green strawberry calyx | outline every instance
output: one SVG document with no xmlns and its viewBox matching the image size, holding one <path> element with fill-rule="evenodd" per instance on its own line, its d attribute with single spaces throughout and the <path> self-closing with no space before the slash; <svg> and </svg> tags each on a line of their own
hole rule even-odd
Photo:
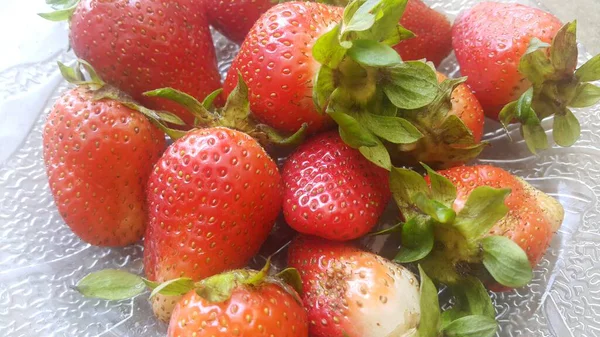
<svg viewBox="0 0 600 337">
<path fill-rule="evenodd" d="M 532 270 L 526 254 L 516 243 L 506 237 L 489 235 L 490 229 L 508 214 L 508 208 L 505 204 L 505 199 L 510 193 L 510 189 L 496 189 L 486 186 L 477 187 L 470 194 L 459 212 L 454 211 L 453 207 L 457 194 L 456 188 L 451 181 L 431 169 L 423 164 L 428 174 L 429 183 L 421 174 L 408 169 L 393 168 L 390 175 L 390 186 L 393 196 L 403 215 L 407 221 L 385 232 L 400 232 L 402 245 L 394 260 L 400 263 L 418 262 L 435 281 L 452 286 L 471 276 L 477 276 L 487 281 L 490 277 L 501 285 L 512 288 L 522 287 L 532 279 Z"/>
<path fill-rule="evenodd" d="M 302 294 L 302 283 L 298 271 L 293 268 L 288 268 L 273 276 L 269 275 L 271 266 L 268 258 L 265 266 L 259 271 L 248 269 L 233 270 L 197 281 L 185 277 L 174 279 L 161 283 L 148 280 L 135 274 L 120 270 L 108 269 L 90 273 L 78 282 L 74 288 L 85 297 L 109 300 L 120 300 L 129 299 L 137 296 L 149 289 L 151 298 L 158 294 L 169 296 L 176 296 L 183 295 L 193 290 L 200 296 L 211 302 L 220 303 L 228 300 L 231 296 L 233 290 L 239 287 L 256 288 L 266 284 L 276 284 L 301 303 L 300 294 Z"/>
<path fill-rule="evenodd" d="M 227 99 L 225 106 L 220 109 L 214 108 L 212 103 L 216 97 L 220 95 L 222 88 L 210 94 L 202 103 L 187 94 L 172 88 L 163 88 L 150 91 L 144 93 L 145 96 L 154 97 L 159 97 L 173 101 L 184 107 L 196 118 L 193 127 L 215 127 L 220 126 L 238 130 L 246 133 L 258 140 L 263 146 L 282 146 L 286 147 L 298 145 L 305 139 L 307 133 L 308 125 L 304 123 L 298 131 L 291 135 L 283 135 L 270 126 L 261 123 L 255 119 L 251 112 L 248 97 L 248 88 L 241 75 L 238 73 L 238 83 Z"/>
<path fill-rule="evenodd" d="M 38 15 L 43 18 L 52 21 L 65 21 L 70 19 L 74 12 L 80 0 L 46 0 L 46 3 L 50 5 L 54 10 L 54 11 L 46 13 L 39 13 Z"/>
<path fill-rule="evenodd" d="M 472 132 L 460 118 L 453 114 L 448 114 L 452 109 L 452 94 L 457 87 L 466 81 L 466 76 L 455 79 L 446 79 L 441 83 L 439 92 L 431 103 L 421 108 L 414 110 L 398 109 L 398 116 L 410 122 L 422 136 L 416 142 L 408 144 L 404 143 L 391 144 L 387 143 L 388 148 L 393 147 L 391 151 L 393 164 L 416 165 L 420 162 L 424 162 L 436 168 L 446 168 L 460 162 L 466 162 L 475 158 L 490 144 L 486 142 L 476 142 Z"/>
<path fill-rule="evenodd" d="M 600 87 L 589 82 L 600 81 L 600 55 L 595 56 L 577 69 L 578 53 L 576 36 L 577 22 L 573 21 L 563 26 L 556 35 L 551 44 L 545 44 L 535 37 L 530 41 L 530 45 L 526 53 L 520 60 L 519 71 L 531 84 L 531 88 L 524 93 L 519 99 L 506 105 L 500 113 L 499 118 L 505 127 L 515 121 L 521 124 L 521 131 L 529 149 L 533 153 L 548 148 L 549 144 L 545 131 L 541 125 L 541 120 L 554 115 L 553 128 L 553 139 L 559 146 L 566 147 L 572 146 L 580 137 L 581 127 L 579 122 L 573 113 L 572 109 L 592 106 L 600 102 Z"/>
<path fill-rule="evenodd" d="M 177 115 L 164 111 L 157 111 L 146 108 L 136 102 L 128 95 L 114 87 L 105 83 L 90 64 L 84 60 L 78 59 L 72 68 L 60 62 L 57 62 L 60 71 L 64 79 L 70 83 L 79 86 L 84 86 L 93 91 L 95 100 L 112 99 L 128 107 L 141 113 L 172 139 L 176 139 L 182 137 L 185 133 L 179 130 L 173 129 L 166 125 L 169 124 L 181 126 L 186 124 Z"/>
</svg>

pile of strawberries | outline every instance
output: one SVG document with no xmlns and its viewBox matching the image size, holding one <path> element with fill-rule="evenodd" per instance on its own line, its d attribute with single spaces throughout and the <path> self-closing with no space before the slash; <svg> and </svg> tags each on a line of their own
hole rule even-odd
<svg viewBox="0 0 600 337">
<path fill-rule="evenodd" d="M 168 336 L 311 336 L 315 337 L 456 336 L 495 336 L 495 313 L 487 290 L 504 291 L 525 286 L 565 216 L 562 206 L 554 199 L 497 166 L 463 166 L 489 145 L 482 138 L 485 115 L 506 125 L 517 122 L 528 148 L 534 153 L 550 145 L 540 121 L 553 115 L 553 139 L 559 146 L 570 146 L 578 140 L 581 128 L 571 109 L 590 106 L 600 101 L 600 89 L 589 82 L 600 80 L 600 56 L 577 68 L 576 22 L 564 24 L 550 14 L 524 5 L 483 2 L 462 13 L 453 24 L 419 0 L 292 1 L 230 0 L 53 0 L 55 12 L 40 15 L 51 20 L 69 20 L 71 47 L 80 60 L 72 67 L 58 64 L 64 77 L 76 86 L 59 97 L 47 119 L 44 131 L 44 155 L 50 186 L 59 212 L 76 235 L 92 245 L 118 247 L 144 240 L 145 278 L 114 269 L 89 274 L 76 285 L 84 296 L 115 300 L 136 296 L 148 289 L 156 317 L 169 322 Z M 299 233 L 287 249 L 287 265 L 271 273 L 270 259 L 261 271 L 245 268 L 269 236 L 280 213 L 290 227 Z M 241 46 L 222 89 L 209 24 Z M 389 235 L 401 242 L 396 255 L 384 257 L 365 251 L 351 241 L 367 235 Z M 453 49 L 465 78 L 448 78 L 434 69 Z M 397 225 L 373 232 L 391 199 L 398 208 Z M 446 285 L 454 298 L 452 308 L 441 311 L 436 289 Z"/>
</svg>

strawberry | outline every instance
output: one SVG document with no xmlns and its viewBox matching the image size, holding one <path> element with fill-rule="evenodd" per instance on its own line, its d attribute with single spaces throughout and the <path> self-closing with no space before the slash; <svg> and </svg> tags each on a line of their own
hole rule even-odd
<svg viewBox="0 0 600 337">
<path fill-rule="evenodd" d="M 350 240 L 363 236 L 376 224 L 390 198 L 389 188 L 387 184 L 387 172 L 370 162 L 357 150 L 351 148 L 342 141 L 337 132 L 328 132 L 317 136 L 308 141 L 299 148 L 285 162 L 282 175 L 284 184 L 284 202 L 283 213 L 288 224 L 299 232 L 318 236 L 332 240 Z"/>
<path fill-rule="evenodd" d="M 419 110 L 401 111 L 399 115 L 403 117 L 414 125 L 421 136 L 414 144 L 400 144 L 395 147 L 396 151 L 392 151 L 394 161 L 398 164 L 411 165 L 417 165 L 422 162 L 437 168 L 457 166 L 478 156 L 487 144 L 481 142 L 484 124 L 484 113 L 477 99 L 464 83 L 465 78 L 449 79 L 439 72 L 437 76 L 440 84 L 440 91 L 433 103 Z"/>
<path fill-rule="evenodd" d="M 164 134 L 141 113 L 112 98 L 99 98 L 96 89 L 103 84 L 97 81 L 96 86 L 83 85 L 67 91 L 59 97 L 46 120 L 43 135 L 44 160 L 52 193 L 61 216 L 74 233 L 84 241 L 96 246 L 125 246 L 140 240 L 145 230 L 147 219 L 147 207 L 145 201 L 145 187 L 153 166 L 165 148 Z M 68 77 L 69 69 L 61 64 L 61 70 L 68 79 L 79 83 L 83 80 Z"/>
<path fill-rule="evenodd" d="M 383 141 L 390 140 L 396 144 L 410 144 L 415 142 L 415 135 L 407 131 L 407 122 L 396 117 L 396 109 L 418 109 L 432 102 L 438 89 L 434 70 L 422 62 L 403 62 L 392 46 L 412 35 L 398 24 L 408 0 L 380 0 L 376 1 L 354 0 L 344 10 L 338 7 L 318 3 L 302 2 L 286 2 L 275 5 L 259 18 L 246 37 L 227 75 L 223 88 L 226 94 L 232 91 L 240 74 L 248 85 L 250 107 L 257 120 L 282 132 L 294 132 L 307 123 L 309 132 L 315 133 L 332 126 L 334 120 L 339 126 L 343 141 L 380 166 L 390 170 L 391 162 Z"/>
<path fill-rule="evenodd" d="M 398 43 L 394 48 L 404 60 L 413 60 L 426 59 L 437 65 L 451 53 L 452 49 L 452 26 L 446 17 L 428 6 L 420 0 L 408 0 L 405 11 L 400 23 L 404 27 L 414 33 L 415 37 Z"/>
<path fill-rule="evenodd" d="M 558 230 L 564 217 L 564 210 L 558 201 L 531 186 L 523 180 L 497 167 L 480 165 L 471 167 L 464 166 L 436 172 L 426 167 L 428 174 L 426 181 L 416 172 L 404 169 L 393 169 L 390 184 L 395 198 L 406 220 L 402 227 L 403 248 L 395 259 L 400 262 L 420 261 L 429 275 L 440 282 L 453 285 L 469 275 L 481 276 L 493 289 L 500 289 L 499 285 L 511 288 L 523 286 L 532 278 L 531 267 L 535 267 L 544 254 L 554 233 Z"/>
<path fill-rule="evenodd" d="M 162 282 L 184 276 L 197 280 L 231 269 L 243 267 L 258 250 L 270 231 L 281 208 L 282 200 L 281 178 L 275 163 L 255 140 L 244 133 L 230 129 L 218 127 L 191 131 L 171 145 L 155 166 L 148 183 L 149 224 L 145 236 L 144 264 L 147 277 L 153 281 Z M 155 299 L 156 308 L 166 312 L 163 318 L 169 317 L 169 311 L 161 302 L 172 303 L 158 295 Z"/>
<path fill-rule="evenodd" d="M 209 19 L 209 23 L 216 29 L 229 39 L 238 44 L 242 42 L 258 18 L 268 9 L 273 6 L 275 2 L 271 0 L 242 0 L 234 1 L 212 0 L 204 0 L 203 3 Z"/>
<path fill-rule="evenodd" d="M 517 4 L 482 2 L 460 15 L 455 22 L 452 32 L 453 46 L 463 75 L 468 77 L 468 84 L 480 101 L 487 115 L 506 124 L 517 121 L 522 124 L 522 133 L 531 152 L 548 147 L 548 140 L 539 120 L 555 115 L 553 131 L 555 142 L 561 146 L 571 146 L 579 137 L 581 127 L 569 107 L 581 107 L 593 105 L 600 100 L 599 89 L 588 82 L 600 79 L 600 68 L 597 61 L 590 62 L 574 72 L 577 64 L 576 22 L 569 23 L 561 28 L 562 24 L 556 17 L 539 9 Z"/>
<path fill-rule="evenodd" d="M 220 87 L 220 78 L 216 65 L 216 57 L 207 19 L 199 1 L 189 0 L 161 1 L 144 0 L 132 2 L 121 0 L 80 0 L 77 5 L 68 9 L 68 16 L 62 10 L 46 16 L 51 19 L 69 19 L 71 31 L 70 36 L 70 44 L 77 56 L 86 60 L 95 67 L 99 75 L 108 83 L 126 92 L 145 105 L 150 108 L 177 112 L 186 122 L 191 122 L 189 115 L 170 102 L 143 96 L 143 92 L 161 87 L 173 87 L 198 98 L 202 98 Z"/>
<path fill-rule="evenodd" d="M 288 265 L 298 270 L 302 279 L 304 293 L 302 297 L 308 313 L 310 335 L 314 337 L 357 337 L 408 336 L 420 323 L 420 306 L 419 283 L 415 275 L 406 269 L 372 253 L 365 252 L 344 243 L 329 242 L 318 238 L 300 236 L 293 241 L 290 247 L 288 258 Z"/>
</svg>

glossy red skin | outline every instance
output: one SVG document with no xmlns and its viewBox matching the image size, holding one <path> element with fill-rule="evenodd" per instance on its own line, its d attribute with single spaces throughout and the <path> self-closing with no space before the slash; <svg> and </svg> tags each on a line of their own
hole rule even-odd
<svg viewBox="0 0 600 337">
<path fill-rule="evenodd" d="M 548 13 L 538 9 L 518 4 L 510 4 L 487 2 L 477 4 L 471 9 L 459 15 L 454 24 L 452 32 L 452 44 L 463 76 L 468 76 L 468 84 L 481 103 L 488 117 L 496 119 L 503 106 L 516 99 L 531 86 L 518 71 L 518 66 L 521 58 L 527 49 L 531 39 L 535 37 L 549 44 L 562 25 L 559 19 Z"/>
<path fill-rule="evenodd" d="M 92 245 L 103 246 L 125 246 L 140 240 L 145 230 L 147 219 L 147 209 L 145 201 L 145 187 L 153 166 L 160 156 L 165 147 L 165 136 L 141 114 L 124 106 L 116 101 L 105 99 L 94 101 L 92 92 L 85 88 L 79 87 L 66 92 L 57 100 L 46 121 L 43 135 L 44 157 L 50 187 L 57 207 L 65 222 L 78 237 Z"/>
<path fill-rule="evenodd" d="M 207 95 L 220 87 L 220 78 L 216 65 L 216 58 L 207 20 L 199 1 L 190 0 L 160 1 L 143 0 L 139 1 L 111 0 L 81 0 L 70 21 L 71 29 L 70 40 L 71 46 L 78 57 L 87 61 L 93 66 L 103 80 L 128 93 L 147 107 L 175 112 L 190 123 L 193 119 L 189 113 L 176 104 L 160 98 L 143 97 L 142 92 L 165 87 L 171 87 L 185 92 L 201 100 Z"/>
<path fill-rule="evenodd" d="M 409 0 L 404 13 L 400 21 L 401 25 L 415 34 L 414 38 L 402 41 L 393 48 L 401 55 L 403 60 L 415 60 L 426 59 L 438 65 L 449 55 L 452 50 L 452 26 L 446 17 L 442 14 L 429 7 L 420 0 Z"/>
<path fill-rule="evenodd" d="M 492 166 L 481 165 L 477 166 L 461 166 L 438 172 L 450 180 L 457 188 L 457 197 L 453 206 L 455 211 L 462 209 L 470 193 L 479 186 L 487 186 L 495 188 L 511 188 L 511 193 L 507 198 L 505 203 L 510 212 L 490 230 L 490 235 L 501 235 L 511 239 L 521 247 L 526 253 L 533 268 L 541 260 L 555 231 L 545 216 L 546 212 L 535 197 L 525 189 L 522 182 L 505 170 Z"/>
<path fill-rule="evenodd" d="M 294 152 L 284 164 L 282 175 L 284 183 L 284 198 L 283 213 L 288 224 L 301 233 L 322 237 L 330 240 L 343 241 L 355 239 L 368 233 L 377 223 L 391 197 L 388 185 L 388 172 L 370 162 L 357 150 L 351 148 L 342 141 L 337 131 L 331 131 L 311 138 Z"/>
<path fill-rule="evenodd" d="M 312 97 L 313 78 L 321 65 L 312 56 L 312 46 L 319 36 L 326 32 L 341 20 L 342 8 L 315 3 L 303 2 L 289 2 L 274 6 L 257 21 L 248 34 L 231 66 L 224 84 L 224 92 L 227 96 L 237 84 L 239 71 L 248 85 L 250 106 L 254 116 L 264 123 L 284 132 L 296 132 L 304 123 L 308 123 L 311 132 L 316 132 L 333 123 L 327 115 L 316 110 Z"/>
<path fill-rule="evenodd" d="M 156 165 L 148 184 L 149 223 L 145 238 L 144 261 L 146 275 L 151 280 L 161 282 L 184 276 L 197 280 L 231 269 L 241 268 L 255 255 L 269 233 L 281 209 L 282 197 L 281 177 L 275 163 L 254 139 L 241 132 L 225 128 L 211 128 L 192 131 L 171 145 Z"/>
<path fill-rule="evenodd" d="M 255 23 L 263 13 L 276 3 L 271 0 L 203 0 L 210 24 L 216 29 L 229 39 L 236 43 L 241 44 L 244 40 L 247 34 Z"/>
<path fill-rule="evenodd" d="M 289 337 L 308 337 L 308 325 L 306 312 L 294 297 L 277 285 L 273 284 L 264 284 L 252 289 L 240 285 L 233 291 L 230 299 L 221 303 L 212 303 L 201 297 L 193 290 L 183 297 L 176 306 L 170 321 L 168 333 L 168 337 L 199 337 L 203 336 L 220 337 L 238 336 L 243 337 L 266 336 Z"/>
</svg>

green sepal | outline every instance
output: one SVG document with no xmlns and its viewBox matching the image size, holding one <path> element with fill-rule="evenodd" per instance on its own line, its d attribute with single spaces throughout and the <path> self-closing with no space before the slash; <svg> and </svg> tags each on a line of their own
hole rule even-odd
<svg viewBox="0 0 600 337">
<path fill-rule="evenodd" d="M 221 117 L 219 121 L 222 126 L 233 128 L 245 131 L 249 128 L 249 120 L 251 113 L 250 108 L 248 87 L 239 71 L 238 72 L 238 81 L 236 86 L 229 95 L 225 105 L 221 113 Z"/>
<path fill-rule="evenodd" d="M 329 31 L 319 37 L 313 46 L 312 51 L 313 58 L 322 65 L 332 69 L 337 68 L 340 63 L 346 54 L 347 50 L 340 45 L 339 36 L 340 38 L 340 24 L 338 24 Z"/>
<path fill-rule="evenodd" d="M 431 280 L 420 265 L 418 266 L 420 277 L 420 302 L 421 314 L 419 326 L 417 327 L 419 337 L 438 337 L 441 324 L 441 316 L 437 289 Z"/>
<path fill-rule="evenodd" d="M 600 102 L 600 87 L 597 86 L 590 83 L 580 83 L 576 88 L 575 94 L 569 103 L 569 106 L 576 108 L 582 108 L 592 106 Z"/>
<path fill-rule="evenodd" d="M 433 199 L 439 202 L 449 208 L 452 208 L 457 195 L 457 189 L 455 185 L 448 179 L 435 171 L 425 164 L 421 162 L 421 164 L 425 169 L 429 178 L 430 182 L 431 195 Z"/>
<path fill-rule="evenodd" d="M 483 251 L 483 264 L 492 277 L 500 284 L 512 288 L 518 288 L 526 285 L 533 279 L 533 274 L 531 266 L 526 253 L 514 242 L 510 239 L 502 236 L 490 236 L 480 240 L 480 244 Z"/>
<path fill-rule="evenodd" d="M 575 75 L 580 82 L 589 82 L 596 81 L 600 80 L 600 54 L 593 57 L 576 70 Z"/>
<path fill-rule="evenodd" d="M 368 236 L 374 236 L 387 235 L 397 233 L 401 233 L 404 225 L 404 223 L 400 222 L 388 228 L 384 229 L 374 232 L 368 234 Z"/>
<path fill-rule="evenodd" d="M 410 122 L 403 118 L 392 116 L 379 115 L 370 113 L 363 113 L 358 116 L 358 120 L 369 130 L 379 137 L 395 144 L 410 144 L 415 142 L 422 138 L 423 134 Z"/>
<path fill-rule="evenodd" d="M 82 59 L 78 59 L 73 67 L 66 66 L 66 65 L 60 62 L 57 62 L 61 74 L 66 81 L 72 84 L 79 85 L 83 85 L 87 86 L 92 90 L 98 90 L 104 87 L 105 83 L 98 75 L 94 69 L 89 63 Z M 83 70 L 87 72 L 89 79 L 84 75 Z"/>
<path fill-rule="evenodd" d="M 351 48 L 347 52 L 348 56 L 361 65 L 373 67 L 388 67 L 394 65 L 400 64 L 402 61 L 398 53 L 391 47 L 387 44 L 372 40 L 354 40 Z"/>
<path fill-rule="evenodd" d="M 436 72 L 430 66 L 423 62 L 419 61 L 409 61 L 380 70 L 383 72 L 383 78 L 381 84 L 385 93 L 389 99 L 397 108 L 410 110 L 421 108 L 431 103 L 435 98 L 439 89 Z"/>
<path fill-rule="evenodd" d="M 120 270 L 111 269 L 107 269 L 96 272 L 90 273 L 79 281 L 75 287 L 77 291 L 86 297 L 110 300 L 122 300 L 132 298 L 144 292 L 146 288 L 144 281 L 140 276 Z"/>
<path fill-rule="evenodd" d="M 181 118 L 174 114 L 166 111 L 157 111 L 156 113 L 162 121 L 175 125 L 177 125 L 182 126 L 187 124 L 181 119 Z"/>
<path fill-rule="evenodd" d="M 212 276 L 197 283 L 197 286 L 195 290 L 198 295 L 212 303 L 221 303 L 228 300 L 231 296 L 232 292 L 235 288 L 237 286 L 238 280 L 248 277 L 248 271 L 242 270 L 237 270 Z"/>
<path fill-rule="evenodd" d="M 247 278 L 243 280 L 243 284 L 255 286 L 257 286 L 264 282 L 265 278 L 268 276 L 271 266 L 271 257 L 268 257 L 265 263 L 265 264 L 261 270 L 257 272 L 249 274 Z"/>
<path fill-rule="evenodd" d="M 554 38 L 552 44 L 549 49 L 550 56 L 550 60 L 555 71 L 561 74 L 571 74 L 576 67 L 578 58 L 577 41 L 577 22 L 573 21 L 564 25 L 557 33 Z"/>
<path fill-rule="evenodd" d="M 302 281 L 301 276 L 298 270 L 294 268 L 287 268 L 276 274 L 276 277 L 280 279 L 284 282 L 289 285 L 295 290 L 297 294 L 302 295 L 303 293 L 303 285 Z"/>
<path fill-rule="evenodd" d="M 469 315 L 456 319 L 443 327 L 443 335 L 447 337 L 492 337 L 496 335 L 498 325 L 494 318 L 480 315 Z"/>
<path fill-rule="evenodd" d="M 273 128 L 269 126 L 264 124 L 260 124 L 256 125 L 256 131 L 250 132 L 250 135 L 256 138 L 263 144 L 273 144 L 278 146 L 287 147 L 293 147 L 299 145 L 306 139 L 308 132 L 308 124 L 304 123 L 295 133 L 289 136 L 285 136 L 283 135 Z"/>
<path fill-rule="evenodd" d="M 402 234 L 401 241 L 402 245 L 394 260 L 399 263 L 411 263 L 422 259 L 428 255 L 433 248 L 434 242 L 433 224 L 429 221 L 417 220 L 417 218 L 412 218 L 402 226 Z"/>
<path fill-rule="evenodd" d="M 313 87 L 313 101 L 319 113 L 325 110 L 329 103 L 330 98 L 335 90 L 335 82 L 334 73 L 332 69 L 327 66 L 323 65 L 317 73 L 314 81 L 315 83 Z"/>
<path fill-rule="evenodd" d="M 505 128 L 515 119 L 521 123 L 521 132 L 528 148 L 534 154 L 540 149 L 545 149 L 549 146 L 546 134 L 536 113 L 532 107 L 532 103 L 534 95 L 534 89 L 530 88 L 516 101 L 510 103 L 503 108 L 498 116 Z"/>
<path fill-rule="evenodd" d="M 207 110 L 209 111 L 214 108 L 214 101 L 220 96 L 224 89 L 220 88 L 211 93 L 207 96 L 205 98 L 202 102 L 202 106 Z"/>
<path fill-rule="evenodd" d="M 75 11 L 80 0 L 69 0 L 49 1 L 47 0 L 46 3 L 52 5 L 52 8 L 56 11 L 45 13 L 38 13 L 39 16 L 47 20 L 56 22 L 69 20 Z"/>
<path fill-rule="evenodd" d="M 575 116 L 570 109 L 566 109 L 564 113 L 555 115 L 553 125 L 553 137 L 556 143 L 560 146 L 565 147 L 569 147 L 573 145 L 580 138 L 581 132 L 581 126 L 578 120 Z"/>
<path fill-rule="evenodd" d="M 157 97 L 166 99 L 174 102 L 186 108 L 196 119 L 201 126 L 213 126 L 215 121 L 215 116 L 206 109 L 200 101 L 188 94 L 172 88 L 161 88 L 150 91 L 144 92 L 143 95 L 149 97 Z"/>
<path fill-rule="evenodd" d="M 195 287 L 194 281 L 190 278 L 177 278 L 162 283 L 153 289 L 149 297 L 152 298 L 158 294 L 169 296 L 176 296 L 183 295 L 194 289 Z"/>
<path fill-rule="evenodd" d="M 419 192 L 426 193 L 428 192 L 428 187 L 426 182 L 422 176 L 418 173 L 409 169 L 399 168 L 393 167 L 390 174 L 389 186 L 395 201 L 403 215 L 407 218 L 413 218 L 422 215 L 413 208 L 412 196 Z"/>
<path fill-rule="evenodd" d="M 511 189 L 497 189 L 486 186 L 481 186 L 476 188 L 470 193 L 464 206 L 457 215 L 453 226 L 458 229 L 467 240 L 471 241 L 475 241 L 488 234 L 491 228 L 501 219 L 506 216 L 509 210 L 505 203 L 506 199 L 511 192 Z"/>
<path fill-rule="evenodd" d="M 480 315 L 495 319 L 495 310 L 489 294 L 485 287 L 477 277 L 466 277 L 459 283 L 449 286 L 452 294 L 455 300 L 455 305 L 450 309 L 444 312 L 443 315 L 449 315 L 454 317 L 453 320 L 464 316 L 473 315 Z"/>
<path fill-rule="evenodd" d="M 371 147 L 363 146 L 359 147 L 359 152 L 367 159 L 378 166 L 389 171 L 392 167 L 391 159 L 389 153 L 387 149 L 384 145 L 379 139 L 375 138 L 376 140 L 376 145 Z"/>
<path fill-rule="evenodd" d="M 151 280 L 144 278 L 142 278 L 143 281 L 147 288 L 150 288 L 148 289 L 153 290 L 160 285 L 160 282 L 151 281 Z"/>
<path fill-rule="evenodd" d="M 412 202 L 420 211 L 429 216 L 434 220 L 442 224 L 446 224 L 451 223 L 455 220 L 456 214 L 450 207 L 448 207 L 434 199 L 430 199 L 424 192 L 418 192 L 412 196 Z"/>
<path fill-rule="evenodd" d="M 377 145 L 378 141 L 377 137 L 362 125 L 353 117 L 340 111 L 328 110 L 329 116 L 338 124 L 340 131 L 340 136 L 345 143 L 354 148 L 367 147 L 372 147 Z"/>
</svg>

